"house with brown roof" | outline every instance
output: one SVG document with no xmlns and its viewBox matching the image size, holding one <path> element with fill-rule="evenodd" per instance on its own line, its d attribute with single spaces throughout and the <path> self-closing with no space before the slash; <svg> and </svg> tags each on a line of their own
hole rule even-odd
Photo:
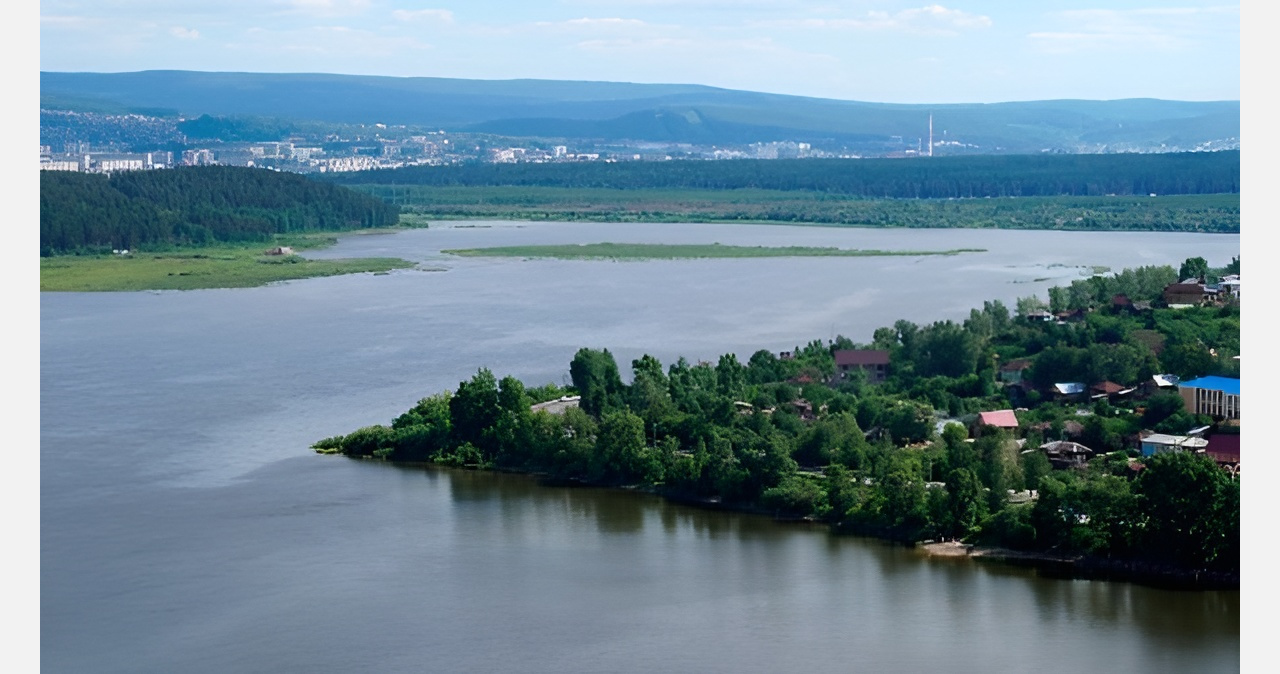
<svg viewBox="0 0 1280 674">
<path fill-rule="evenodd" d="M 1198 306 L 1206 300 L 1206 290 L 1203 284 L 1196 282 L 1181 282 L 1165 286 L 1162 296 L 1166 306 L 1173 307 Z"/>
<path fill-rule="evenodd" d="M 1129 395 L 1138 389 L 1135 387 L 1126 387 L 1111 381 L 1105 381 L 1093 384 L 1090 388 L 1091 399 L 1097 400 L 1102 399 L 1114 400 L 1120 397 Z"/>
<path fill-rule="evenodd" d="M 1084 309 L 1074 309 L 1056 313 L 1055 317 L 1060 323 L 1073 322 L 1079 322 L 1085 320 L 1087 313 Z"/>
<path fill-rule="evenodd" d="M 1032 365 L 1032 361 L 1028 359 L 1012 359 L 998 367 L 998 375 L 1001 382 L 1008 384 L 1018 384 L 1022 382 L 1027 371 Z"/>
<path fill-rule="evenodd" d="M 845 379 L 854 369 L 860 369 L 865 372 L 868 383 L 879 383 L 884 381 L 886 377 L 890 358 L 887 350 L 858 349 L 854 350 L 838 350 L 834 352 L 837 379 Z"/>
</svg>

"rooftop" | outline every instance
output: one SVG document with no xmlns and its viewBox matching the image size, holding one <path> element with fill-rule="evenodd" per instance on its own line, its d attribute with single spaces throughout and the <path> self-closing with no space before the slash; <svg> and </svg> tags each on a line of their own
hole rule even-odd
<svg viewBox="0 0 1280 674">
<path fill-rule="evenodd" d="M 1231 378 L 1216 376 L 1207 376 L 1196 379 L 1179 383 L 1179 387 L 1205 389 L 1222 391 L 1229 394 L 1236 395 L 1240 395 L 1240 380 L 1237 378 Z"/>
<path fill-rule="evenodd" d="M 890 361 L 888 350 L 878 350 L 860 349 L 858 350 L 838 350 L 834 352 L 835 365 L 840 366 L 847 365 L 851 366 L 876 365 L 888 365 Z"/>
<path fill-rule="evenodd" d="M 979 416 L 979 422 L 984 425 L 988 425 L 1003 428 L 1017 428 L 1019 423 L 1015 414 L 1011 409 L 983 412 Z"/>
</svg>

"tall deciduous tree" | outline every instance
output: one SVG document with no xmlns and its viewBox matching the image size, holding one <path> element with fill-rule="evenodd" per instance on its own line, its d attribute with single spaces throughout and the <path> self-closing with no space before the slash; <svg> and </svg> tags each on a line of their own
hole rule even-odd
<svg viewBox="0 0 1280 674">
<path fill-rule="evenodd" d="M 574 386 L 581 394 L 581 408 L 593 415 L 600 416 L 604 411 L 620 407 L 623 403 L 624 388 L 615 359 L 607 349 L 597 350 L 582 348 L 575 355 L 570 364 L 570 376 Z"/>
</svg>

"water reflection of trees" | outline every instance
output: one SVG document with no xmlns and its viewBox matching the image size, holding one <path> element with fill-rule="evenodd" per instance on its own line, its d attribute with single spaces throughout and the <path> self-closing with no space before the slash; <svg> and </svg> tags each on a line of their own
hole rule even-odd
<svg viewBox="0 0 1280 674">
<path fill-rule="evenodd" d="M 799 541 L 796 536 L 819 535 L 825 539 L 821 546 L 833 591 L 851 601 L 857 596 L 885 592 L 884 587 L 905 588 L 929 594 L 936 607 L 956 620 L 972 620 L 976 611 L 1001 611 L 1012 604 L 1031 606 L 1041 626 L 1036 631 L 1141 630 L 1149 645 L 1186 653 L 1203 653 L 1207 647 L 1220 642 L 1239 643 L 1239 592 L 1165 591 L 1124 582 L 1077 580 L 1047 577 L 1032 568 L 967 558 L 930 558 L 913 549 L 891 543 L 776 522 L 769 517 L 688 506 L 646 494 L 589 487 L 548 486 L 529 476 L 416 467 L 432 485 L 448 488 L 451 501 L 491 516 L 502 535 L 519 541 L 565 529 L 582 531 L 585 525 L 604 535 L 637 535 L 649 529 L 669 539 L 736 542 L 732 550 L 749 576 L 756 577 L 758 571 L 783 572 L 795 550 L 793 545 L 773 545 Z"/>
</svg>

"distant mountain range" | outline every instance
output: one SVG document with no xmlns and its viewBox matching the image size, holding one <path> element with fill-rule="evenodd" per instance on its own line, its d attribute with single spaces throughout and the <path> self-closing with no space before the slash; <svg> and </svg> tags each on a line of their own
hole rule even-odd
<svg viewBox="0 0 1280 674">
<path fill-rule="evenodd" d="M 179 71 L 146 71 L 129 73 L 41 73 L 41 108 L 193 117 L 200 115 L 272 118 L 333 123 L 402 125 L 514 137 L 587 138 L 600 142 L 723 145 L 791 141 L 820 147 L 927 146 L 931 114 L 937 151 L 945 154 L 1143 152 L 1239 149 L 1240 101 L 1195 102 L 1142 99 L 1103 101 L 1061 100 L 976 104 L 887 104 L 779 95 L 692 85 L 536 80 L 479 80 L 307 74 L 273 74 Z"/>
</svg>

